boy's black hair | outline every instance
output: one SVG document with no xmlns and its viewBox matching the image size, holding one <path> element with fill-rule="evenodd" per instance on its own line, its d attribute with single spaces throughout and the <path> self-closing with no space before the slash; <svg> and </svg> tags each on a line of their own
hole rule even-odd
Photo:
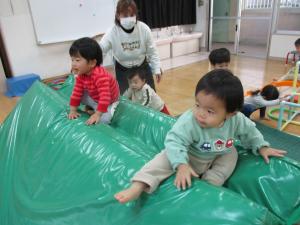
<svg viewBox="0 0 300 225">
<path fill-rule="evenodd" d="M 224 48 L 218 48 L 220 49 L 216 49 L 212 50 L 210 54 L 209 55 L 209 60 L 212 65 L 214 65 L 224 63 L 229 63 L 230 61 L 230 53 L 228 49 Z"/>
<path fill-rule="evenodd" d="M 84 37 L 85 38 L 81 38 L 73 42 L 69 50 L 69 53 L 71 57 L 73 57 L 80 56 L 84 58 L 88 61 L 96 59 L 95 60 L 97 61 L 96 65 L 98 66 L 102 64 L 103 60 L 102 51 L 98 43 L 94 40 L 92 38 Z"/>
<path fill-rule="evenodd" d="M 203 91 L 207 94 L 213 95 L 224 102 L 227 114 L 238 111 L 242 109 L 244 101 L 244 96 L 243 87 L 239 78 L 233 75 L 229 70 L 221 69 L 217 69 L 209 72 L 202 77 L 199 81 L 196 87 L 195 96 L 201 91 Z"/>
<path fill-rule="evenodd" d="M 295 43 L 295 46 L 300 46 L 300 38 L 299 38 L 295 41 L 294 45 Z"/>
<path fill-rule="evenodd" d="M 261 96 L 262 96 L 267 100 L 274 100 L 279 98 L 279 92 L 277 88 L 273 85 L 268 85 L 264 86 L 262 90 L 260 92 Z"/>
<path fill-rule="evenodd" d="M 133 70 L 128 74 L 127 79 L 130 80 L 136 76 L 137 75 L 141 80 L 145 81 L 146 79 L 146 72 L 148 72 L 144 69 L 142 68 L 138 68 Z"/>
</svg>

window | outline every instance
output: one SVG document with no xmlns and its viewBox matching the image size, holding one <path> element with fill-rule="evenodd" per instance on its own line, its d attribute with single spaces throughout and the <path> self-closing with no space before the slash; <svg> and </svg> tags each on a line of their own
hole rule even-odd
<svg viewBox="0 0 300 225">
<path fill-rule="evenodd" d="M 299 8 L 300 6 L 300 0 L 281 0 L 280 3 L 280 8 Z"/>
<path fill-rule="evenodd" d="M 272 4 L 273 0 L 245 0 L 244 2 L 243 0 L 244 7 L 242 8 L 247 9 L 260 9 L 271 8 L 272 6 Z"/>
<path fill-rule="evenodd" d="M 276 33 L 295 34 L 299 34 L 300 32 L 300 0 L 280 0 L 280 6 L 278 10 L 277 19 Z"/>
<path fill-rule="evenodd" d="M 273 0 L 244 0 L 243 2 L 245 10 L 246 9 L 252 9 L 267 8 L 271 8 Z M 299 8 L 300 6 L 300 0 L 280 0 L 280 8 Z M 277 2 L 278 0 L 277 1 L 275 0 Z"/>
<path fill-rule="evenodd" d="M 276 33 L 285 34 L 300 34 L 300 0 L 248 0 L 244 0 L 243 3 L 243 9 L 251 10 L 266 9 L 271 9 L 272 7 L 273 2 L 277 5 L 278 3 L 277 15 L 277 19 L 276 28 L 275 26 Z"/>
</svg>

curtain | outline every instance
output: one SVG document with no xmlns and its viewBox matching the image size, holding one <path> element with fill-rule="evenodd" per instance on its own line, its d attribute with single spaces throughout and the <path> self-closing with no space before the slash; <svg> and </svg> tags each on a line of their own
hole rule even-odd
<svg viewBox="0 0 300 225">
<path fill-rule="evenodd" d="M 135 0 L 139 10 L 138 15 L 139 19 L 147 24 L 151 28 L 160 28 L 169 26 L 191 24 L 196 24 L 196 0 Z"/>
</svg>

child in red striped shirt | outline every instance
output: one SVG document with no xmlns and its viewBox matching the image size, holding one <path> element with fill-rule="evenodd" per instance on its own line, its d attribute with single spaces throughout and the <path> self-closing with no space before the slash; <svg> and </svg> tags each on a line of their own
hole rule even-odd
<svg viewBox="0 0 300 225">
<path fill-rule="evenodd" d="M 95 40 L 85 37 L 87 38 L 81 38 L 75 41 L 71 46 L 69 52 L 72 62 L 72 73 L 78 74 L 76 80 L 70 100 L 70 112 L 68 115 L 68 119 L 77 119 L 80 115 L 77 110 L 77 108 L 81 103 L 86 106 L 86 110 L 90 115 L 89 119 L 86 122 L 87 125 L 95 124 L 100 122 L 109 123 L 112 117 L 112 104 L 118 101 L 119 95 L 119 87 L 116 79 L 101 66 L 103 60 L 101 48 Z M 92 109 L 92 111 L 88 111 L 88 109 Z"/>
</svg>

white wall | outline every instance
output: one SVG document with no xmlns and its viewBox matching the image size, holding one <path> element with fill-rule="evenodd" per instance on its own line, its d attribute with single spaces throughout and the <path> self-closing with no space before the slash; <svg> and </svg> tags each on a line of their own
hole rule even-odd
<svg viewBox="0 0 300 225">
<path fill-rule="evenodd" d="M 68 48 L 70 43 L 53 44 L 40 46 L 37 46 L 31 19 L 30 14 L 22 14 L 2 18 L 1 19 L 1 25 L 3 37 L 11 67 L 13 74 L 17 75 L 29 73 L 36 73 L 44 77 L 59 75 L 67 73 L 70 69 L 68 69 L 70 64 L 68 54 Z"/>
<path fill-rule="evenodd" d="M 293 35 L 283 35 L 273 34 L 271 38 L 270 51 L 269 56 L 272 57 L 281 58 L 285 58 L 287 53 L 290 51 L 295 50 L 294 43 L 299 36 Z"/>
<path fill-rule="evenodd" d="M 69 73 L 70 69 L 70 62 L 68 52 L 71 42 L 43 45 L 37 45 L 33 25 L 27 0 L 0 0 L 0 24 L 7 53 L 13 74 L 15 76 L 28 73 L 34 73 L 38 74 L 43 78 L 51 77 Z M 205 46 L 207 29 L 207 16 L 206 12 L 207 10 L 208 0 L 204 0 L 205 4 L 204 6 L 197 7 L 197 24 L 193 27 L 193 31 L 203 31 L 202 46 Z M 112 60 L 108 56 L 104 61 L 104 65 L 110 65 Z"/>
<path fill-rule="evenodd" d="M 0 24 L 6 49 L 12 72 L 15 76 L 28 73 L 34 73 L 38 74 L 43 78 L 51 77 L 69 73 L 70 69 L 70 61 L 68 52 L 71 42 L 67 42 L 47 45 L 37 45 L 32 21 L 28 4 L 26 0 L 0 0 Z M 104 63 L 108 64 L 107 59 Z"/>
<path fill-rule="evenodd" d="M 201 39 L 201 47 L 206 47 L 207 37 L 208 30 L 209 14 L 209 0 L 203 0 L 204 4 L 203 6 L 198 6 L 198 1 L 196 1 L 197 6 L 196 10 L 197 22 L 193 27 L 193 31 L 198 31 L 203 33 L 203 35 Z"/>
</svg>

